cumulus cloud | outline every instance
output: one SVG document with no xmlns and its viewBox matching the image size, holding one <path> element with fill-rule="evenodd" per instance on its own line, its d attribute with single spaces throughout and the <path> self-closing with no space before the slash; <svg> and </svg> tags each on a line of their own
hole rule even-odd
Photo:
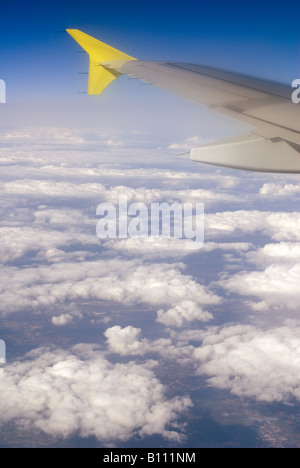
<svg viewBox="0 0 300 468">
<path fill-rule="evenodd" d="M 272 198 L 289 197 L 294 196 L 300 194 L 300 185 L 290 184 L 286 184 L 282 185 L 273 183 L 265 183 L 259 192 L 261 195 L 265 195 L 270 197 Z"/>
<path fill-rule="evenodd" d="M 228 211 L 211 214 L 206 214 L 205 223 L 206 230 L 209 235 L 215 235 L 219 236 L 230 235 L 237 235 L 243 233 L 256 233 L 266 235 L 277 241 L 300 241 L 300 212 L 266 212 L 254 210 L 240 210 L 238 211 Z"/>
<path fill-rule="evenodd" d="M 264 266 L 272 264 L 291 263 L 297 264 L 300 257 L 300 243 L 296 242 L 293 243 L 289 242 L 281 242 L 279 243 L 267 244 L 263 247 L 256 250 L 251 250 L 246 254 L 246 258 L 249 262 Z"/>
<path fill-rule="evenodd" d="M 127 197 L 128 203 L 141 202 L 146 204 L 164 201 L 170 203 L 176 201 L 184 203 L 205 203 L 211 205 L 218 203 L 232 202 L 241 203 L 240 197 L 227 193 L 218 193 L 212 190 L 200 189 L 191 189 L 171 190 L 159 188 L 154 189 L 144 188 L 134 188 L 123 185 L 116 185 L 107 189 L 103 184 L 94 182 L 82 183 L 76 181 L 72 182 L 49 180 L 43 180 L 21 179 L 8 182 L 2 185 L 2 194 L 13 196 L 25 196 L 41 200 L 57 198 L 70 199 L 92 199 L 93 203 L 106 201 L 118 205 L 120 196 Z"/>
<path fill-rule="evenodd" d="M 251 325 L 239 325 L 216 327 L 210 327 L 204 331 L 200 329 L 180 331 L 170 330 L 170 339 L 149 340 L 142 337 L 141 329 L 129 326 L 124 328 L 117 326 L 107 329 L 104 334 L 110 351 L 122 355 L 134 355 L 157 354 L 165 359 L 177 361 L 178 365 L 188 366 L 194 369 L 196 374 L 205 377 L 208 386 L 227 390 L 240 397 L 247 397 L 270 403 L 276 401 L 286 402 L 294 398 L 300 400 L 300 333 L 299 321 L 291 323 L 287 321 L 283 326 L 270 328 L 265 330 Z M 200 345 L 190 345 L 191 341 Z"/>
<path fill-rule="evenodd" d="M 126 324 L 122 316 L 123 328 L 117 325 L 107 329 L 104 333 L 109 352 L 135 359 L 139 363 L 113 364 L 107 360 L 107 353 L 86 345 L 76 346 L 69 351 L 38 349 L 27 355 L 24 360 L 9 364 L 0 370 L 0 422 L 13 423 L 30 431 L 39 430 L 55 437 L 94 436 L 104 443 L 152 434 L 178 440 L 177 420 L 191 405 L 189 397 L 167 399 L 167 390 L 154 375 L 154 361 L 144 361 L 158 354 L 161 362 L 173 362 L 186 367 L 189 378 L 194 369 L 214 387 L 228 390 L 238 396 L 256 398 L 261 401 L 286 401 L 292 398 L 299 399 L 299 324 L 286 324 L 280 328 L 274 328 L 274 316 L 295 315 L 298 310 L 300 212 L 285 210 L 283 202 L 287 196 L 297 199 L 300 187 L 286 179 L 277 179 L 245 173 L 242 178 L 238 173 L 194 164 L 186 159 L 175 158 L 171 151 L 153 157 L 153 150 L 130 147 L 130 136 L 121 133 L 94 130 L 43 129 L 39 130 L 10 131 L 2 138 L 0 155 L 1 181 L 0 195 L 5 201 L 0 208 L 0 263 L 15 262 L 0 269 L 0 298 L 2 315 L 17 312 L 46 311 L 53 325 L 51 339 L 55 342 L 56 327 L 74 326 L 87 310 L 101 308 L 104 321 L 123 304 L 133 312 L 150 313 L 146 338 L 142 329 Z M 185 239 L 137 238 L 99 240 L 96 235 L 96 206 L 103 201 L 118 204 L 120 194 L 127 197 L 128 203 L 177 202 L 205 202 L 206 242 L 198 252 L 187 250 Z M 215 306 L 225 303 L 220 320 L 228 321 L 228 306 L 220 296 L 220 286 L 225 290 L 236 311 L 241 300 L 255 310 L 256 327 L 248 325 L 208 327 L 207 322 L 213 318 Z M 208 264 L 208 275 L 198 279 L 185 271 L 184 261 L 194 271 L 199 257 Z M 280 212 L 258 211 L 261 199 L 266 204 L 276 196 L 281 199 Z M 199 138 L 170 145 L 175 151 L 200 144 Z M 273 329 L 263 330 L 256 326 L 271 319 Z M 195 321 L 204 322 L 198 330 Z M 118 146 L 126 139 L 126 148 Z M 75 310 L 78 303 L 82 315 Z M 205 286 L 212 277 L 215 282 Z M 140 316 L 133 318 L 140 324 Z M 272 309 L 272 315 L 263 313 Z"/>
<path fill-rule="evenodd" d="M 0 249 L 0 262 L 5 263 L 24 256 L 27 252 L 40 251 L 44 252 L 44 256 L 49 259 L 53 258 L 57 258 L 58 260 L 65 259 L 65 252 L 56 247 L 67 247 L 73 244 L 80 244 L 85 246 L 90 245 L 99 245 L 99 241 L 95 235 L 82 232 L 78 229 L 72 229 L 67 225 L 64 231 L 44 228 L 39 226 L 0 227 L 1 242 Z"/>
<path fill-rule="evenodd" d="M 172 257 L 174 258 L 183 257 L 194 253 L 192 249 L 187 249 L 187 240 L 172 237 L 168 238 L 156 237 L 148 237 L 142 238 L 142 237 L 123 239 L 111 239 L 105 242 L 105 247 L 111 249 L 122 252 L 126 252 L 132 255 L 142 255 L 146 258 L 157 258 L 155 257 L 163 258 Z"/>
<path fill-rule="evenodd" d="M 298 310 L 299 299 L 298 278 L 300 270 L 300 264 L 299 260 L 300 250 L 299 242 L 281 242 L 268 244 L 263 247 L 257 249 L 251 248 L 245 252 L 244 257 L 247 262 L 257 265 L 255 269 L 248 267 L 246 271 L 242 266 L 240 272 L 233 274 L 224 273 L 221 280 L 218 284 L 232 293 L 238 294 L 249 298 L 246 303 L 254 312 L 277 311 L 284 311 L 286 313 Z M 256 300 L 249 299 L 254 297 Z"/>
<path fill-rule="evenodd" d="M 106 330 L 104 333 L 110 350 L 121 355 L 143 355 L 148 352 L 151 345 L 147 339 L 140 339 L 142 329 L 129 326 L 122 328 L 119 326 L 115 326 Z"/>
<path fill-rule="evenodd" d="M 195 349 L 193 356 L 199 364 L 197 373 L 208 377 L 207 381 L 210 386 L 230 390 L 233 394 L 243 397 L 255 398 L 260 401 L 270 402 L 277 401 L 287 401 L 295 398 L 300 401 L 300 342 L 299 337 L 300 330 L 299 326 L 293 328 L 285 326 L 265 331 L 249 325 L 238 325 L 230 327 L 225 327 L 219 330 L 212 328 L 203 335 L 202 346 Z"/>
<path fill-rule="evenodd" d="M 125 356 L 132 356 L 136 355 L 143 356 L 147 354 L 152 356 L 156 354 L 168 361 L 175 361 L 179 364 L 184 365 L 187 363 L 190 365 L 192 360 L 191 358 L 194 348 L 193 346 L 189 345 L 188 341 L 182 339 L 183 333 L 177 333 L 173 330 L 169 329 L 172 338 L 160 338 L 153 340 L 142 338 L 142 329 L 129 326 L 122 328 L 119 326 L 115 326 L 107 329 L 104 333 L 109 351 L 115 353 Z"/>
<path fill-rule="evenodd" d="M 48 164 L 33 168 L 31 167 L 14 167 L 14 172 L 8 167 L 4 167 L 2 177 L 8 179 L 13 177 L 19 179 L 23 176 L 45 179 L 73 180 L 85 181 L 98 180 L 105 181 L 105 184 L 111 184 L 118 185 L 125 180 L 131 186 L 133 182 L 135 186 L 138 179 L 143 186 L 157 186 L 166 187 L 181 186 L 184 181 L 188 179 L 196 186 L 201 183 L 201 186 L 214 185 L 218 187 L 230 189 L 236 187 L 240 184 L 240 179 L 236 177 L 217 173 L 189 172 L 178 167 L 177 170 L 167 169 L 156 167 L 124 167 L 122 168 L 99 165 L 96 167 L 92 163 L 87 167 L 81 167 L 80 161 L 76 161 L 76 166 L 61 164 L 59 170 L 59 174 L 57 174 L 57 165 Z"/>
<path fill-rule="evenodd" d="M 48 208 L 44 205 L 39 205 L 37 210 L 33 211 L 34 222 L 34 226 L 37 228 L 46 227 L 54 229 L 62 229 L 67 230 L 71 228 L 73 231 L 76 226 L 76 232 L 84 231 L 85 230 L 91 228 L 96 224 L 94 218 L 89 217 L 84 209 L 80 209 L 64 207 L 54 208 Z"/>
<path fill-rule="evenodd" d="M 0 410 L 0 424 L 13 422 L 24 430 L 32 431 L 37 430 L 57 438 L 65 438 L 78 433 L 83 437 L 94 436 L 103 443 L 118 440 L 124 441 L 137 435 L 141 436 L 158 434 L 167 439 L 179 441 L 181 436 L 176 427 L 176 421 L 181 414 L 187 411 L 191 404 L 190 398 L 186 397 L 167 399 L 166 389 L 155 376 L 153 369 L 155 362 L 151 361 L 138 365 L 133 362 L 125 364 L 111 364 L 100 351 L 89 345 L 76 345 L 70 352 L 61 350 L 37 349 L 26 355 L 24 360 L 9 364 L 0 370 L 0 389 L 1 393 Z"/>
<path fill-rule="evenodd" d="M 73 321 L 73 318 L 71 314 L 63 314 L 59 316 L 54 316 L 52 317 L 52 321 L 53 325 L 58 326 L 63 326 L 72 321 Z"/>
<path fill-rule="evenodd" d="M 76 311 L 72 311 L 72 313 L 67 313 L 56 316 L 53 316 L 51 320 L 53 325 L 58 326 L 65 326 L 65 325 L 70 323 L 73 322 L 73 321 L 75 317 L 80 318 L 84 317 L 83 316 L 82 314 Z"/>
<path fill-rule="evenodd" d="M 141 238 L 116 239 L 105 241 L 104 247 L 122 252 L 127 252 L 133 255 L 142 255 L 146 258 L 153 258 L 184 257 L 190 255 L 195 255 L 195 250 L 186 247 L 190 244 L 193 245 L 194 241 L 192 240 L 180 239 L 175 238 L 149 237 Z M 234 251 L 243 252 L 249 250 L 254 246 L 251 243 L 241 242 L 232 243 L 204 242 L 201 248 L 196 251 L 200 253 L 205 252 L 211 252 L 215 250 L 228 251 Z"/>
<path fill-rule="evenodd" d="M 181 304 L 181 315 L 185 309 L 190 309 L 193 302 L 201 309 L 201 305 L 211 305 L 220 303 L 221 299 L 208 288 L 197 283 L 191 276 L 182 274 L 183 265 L 179 263 L 173 265 L 144 263 L 138 260 L 134 261 L 115 259 L 75 263 L 55 263 L 47 267 L 25 268 L 21 270 L 15 267 L 3 267 L 0 273 L 1 282 L 0 291 L 1 308 L 3 313 L 13 312 L 27 308 L 35 309 L 56 304 L 60 302 L 82 298 L 98 299 L 128 304 L 148 304 L 154 307 L 165 305 L 176 307 L 177 304 Z M 201 318 L 196 316 L 194 311 L 194 318 L 207 319 L 207 314 Z M 187 311 L 186 319 L 190 318 Z M 188 300 L 192 297 L 192 301 Z"/>
<path fill-rule="evenodd" d="M 285 263 L 283 264 L 276 264 L 268 266 L 264 271 L 244 271 L 233 275 L 219 282 L 222 287 L 232 292 L 245 296 L 254 296 L 260 299 L 260 307 L 263 303 L 268 308 L 291 310 L 296 310 L 299 308 L 300 294 L 299 285 L 300 263 L 292 264 Z"/>
<path fill-rule="evenodd" d="M 205 310 L 197 303 L 191 300 L 184 300 L 173 307 L 165 311 L 162 309 L 157 312 L 157 322 L 163 323 L 164 325 L 172 327 L 181 327 L 187 323 L 196 320 L 204 321 L 205 322 L 213 319 L 213 315 Z M 210 303 L 218 304 L 222 301 L 216 297 L 215 299 L 210 298 L 208 299 Z"/>
</svg>

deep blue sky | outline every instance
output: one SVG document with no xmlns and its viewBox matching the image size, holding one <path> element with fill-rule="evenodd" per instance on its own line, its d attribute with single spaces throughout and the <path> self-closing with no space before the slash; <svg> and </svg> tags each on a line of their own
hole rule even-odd
<svg viewBox="0 0 300 468">
<path fill-rule="evenodd" d="M 289 83 L 300 76 L 300 40 L 298 6 L 296 1 L 283 2 L 255 1 L 248 2 L 234 1 L 221 1 L 207 2 L 191 0 L 183 1 L 116 1 L 112 2 L 71 0 L 33 1 L 12 0 L 1 5 L 0 31 L 1 45 L 0 77 L 6 81 L 8 104 L 23 101 L 38 102 L 83 102 L 83 97 L 75 92 L 86 90 L 86 77 L 76 73 L 87 70 L 87 56 L 75 53 L 79 48 L 67 34 L 56 32 L 68 28 L 78 28 L 140 59 L 167 60 L 181 61 L 204 64 L 233 70 Z M 134 87 L 128 83 L 122 86 L 122 95 L 119 86 L 115 87 L 117 101 L 124 99 L 124 95 L 134 93 Z"/>
</svg>

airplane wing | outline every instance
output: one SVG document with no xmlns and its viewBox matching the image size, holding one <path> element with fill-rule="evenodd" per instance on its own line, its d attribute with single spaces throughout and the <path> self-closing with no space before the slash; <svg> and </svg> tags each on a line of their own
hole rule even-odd
<svg viewBox="0 0 300 468">
<path fill-rule="evenodd" d="M 264 172 L 287 173 L 300 173 L 300 106 L 292 102 L 292 88 L 287 85 L 268 81 L 220 69 L 192 64 L 138 60 L 76 29 L 67 29 L 68 33 L 74 38 L 89 55 L 89 71 L 88 94 L 100 94 L 108 84 L 120 75 L 125 74 L 170 91 L 203 105 L 213 110 L 250 124 L 254 128 L 250 132 L 206 145 L 191 150 L 191 160 L 232 168 Z"/>
</svg>

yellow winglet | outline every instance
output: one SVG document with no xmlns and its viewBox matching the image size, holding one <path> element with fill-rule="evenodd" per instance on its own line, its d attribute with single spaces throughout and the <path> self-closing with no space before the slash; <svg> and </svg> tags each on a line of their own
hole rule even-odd
<svg viewBox="0 0 300 468">
<path fill-rule="evenodd" d="M 106 68 L 104 64 L 108 62 L 117 61 L 127 61 L 136 60 L 136 59 L 92 37 L 76 29 L 67 29 L 66 31 L 70 34 L 89 55 L 89 71 L 88 94 L 99 94 L 116 78 L 122 74 L 118 72 L 119 71 Z"/>
</svg>

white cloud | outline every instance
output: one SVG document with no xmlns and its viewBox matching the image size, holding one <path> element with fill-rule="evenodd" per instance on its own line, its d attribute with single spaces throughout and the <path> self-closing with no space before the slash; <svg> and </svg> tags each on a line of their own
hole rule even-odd
<svg viewBox="0 0 300 468">
<path fill-rule="evenodd" d="M 143 255 L 144 258 L 169 257 L 174 257 L 176 258 L 194 254 L 194 251 L 186 248 L 187 239 L 167 238 L 157 237 L 133 238 L 129 237 L 128 239 L 116 239 L 105 241 L 104 247 L 123 252 L 127 252 L 133 255 Z"/>
<path fill-rule="evenodd" d="M 206 230 L 208 235 L 215 235 L 219 236 L 230 235 L 237 235 L 243 233 L 255 233 L 267 235 L 272 239 L 278 241 L 300 241 L 300 212 L 266 212 L 254 210 L 250 211 L 242 210 L 231 212 L 229 211 L 212 214 L 206 214 L 205 221 Z"/>
<path fill-rule="evenodd" d="M 150 340 L 142 337 L 142 329 L 129 326 L 122 328 L 119 326 L 115 326 L 107 329 L 104 333 L 109 350 L 114 353 L 127 356 L 139 355 L 143 356 L 147 354 L 153 355 L 156 354 L 168 361 L 172 360 L 182 365 L 189 364 L 191 363 L 191 358 L 194 348 L 186 342 L 183 342 L 182 337 L 182 333 L 177 333 L 170 329 L 171 335 L 174 335 L 173 340 L 169 338 L 159 338 L 155 340 Z"/>
<path fill-rule="evenodd" d="M 182 327 L 188 322 L 195 320 L 199 320 L 205 322 L 213 319 L 213 315 L 205 310 L 196 302 L 192 300 L 185 300 L 180 302 L 173 307 L 165 311 L 161 309 L 157 313 L 157 322 L 163 323 L 165 325 L 171 327 Z M 217 304 L 221 302 L 221 300 L 216 298 L 213 301 L 211 298 L 207 299 L 212 304 Z M 205 300 L 202 301 L 205 303 Z"/>
<path fill-rule="evenodd" d="M 91 199 L 93 203 L 106 201 L 118 205 L 120 196 L 127 196 L 128 203 L 141 202 L 147 204 L 164 201 L 170 203 L 176 201 L 183 203 L 204 203 L 211 205 L 229 202 L 242 203 L 241 198 L 226 191 L 217 192 L 211 189 L 181 189 L 174 190 L 159 188 L 143 188 L 145 187 L 134 188 L 123 185 L 115 185 L 107 189 L 103 184 L 94 182 L 83 183 L 76 180 L 72 182 L 40 179 L 14 179 L 16 180 L 4 183 L 1 191 L 4 196 L 26 196 L 30 198 L 37 199 L 41 204 L 41 200 L 59 198 L 71 200 L 72 199 Z"/>
<path fill-rule="evenodd" d="M 56 143 L 62 144 L 65 146 L 76 143 L 76 145 L 84 143 L 84 138 L 79 134 L 83 133 L 79 130 L 66 128 L 46 127 L 41 127 L 33 129 L 28 127 L 28 128 L 6 131 L 2 136 L 3 140 L 9 142 L 13 141 L 13 145 L 21 144 L 22 146 L 28 144 L 36 143 L 40 144 L 42 141 L 45 145 L 50 144 L 52 145 Z"/>
<path fill-rule="evenodd" d="M 201 146 L 205 144 L 207 144 L 212 140 L 204 140 L 197 136 L 193 136 L 195 137 L 190 137 L 188 138 L 184 141 L 179 142 L 170 144 L 167 149 L 182 150 L 187 150 L 187 151 L 195 147 Z"/>
<path fill-rule="evenodd" d="M 152 237 L 140 238 L 116 239 L 105 241 L 104 247 L 123 252 L 127 252 L 133 255 L 143 255 L 144 258 L 164 258 L 173 257 L 177 258 L 191 255 L 195 255 L 195 250 L 187 248 L 189 242 L 193 243 L 195 241 L 191 240 L 173 238 Z M 203 252 L 210 252 L 215 250 L 244 252 L 251 249 L 253 245 L 249 243 L 242 242 L 238 243 L 227 243 L 205 242 L 201 248 L 201 249 L 196 250 L 200 255 Z"/>
<path fill-rule="evenodd" d="M 117 353 L 121 355 L 143 355 L 148 352 L 151 345 L 147 339 L 140 340 L 141 329 L 130 326 L 123 328 L 119 326 L 115 326 L 108 329 L 104 332 L 104 336 L 106 337 L 109 348 L 112 352 Z"/>
<path fill-rule="evenodd" d="M 15 267 L 3 267 L 0 273 L 1 284 L 0 289 L 0 296 L 2 312 L 7 313 L 28 308 L 35 309 L 50 306 L 67 300 L 84 299 L 98 299 L 128 304 L 148 304 L 154 307 L 171 306 L 181 305 L 183 315 L 186 308 L 190 309 L 192 303 L 195 304 L 194 318 L 196 318 L 196 307 L 201 309 L 201 305 L 211 305 L 220 303 L 220 298 L 213 293 L 210 289 L 197 283 L 191 276 L 182 274 L 183 265 L 179 263 L 173 265 L 163 264 L 144 263 L 139 260 L 129 261 L 115 259 L 73 263 L 55 263 L 46 267 L 42 266 L 19 269 Z M 204 314 L 201 319 L 208 320 L 208 315 Z"/>
<path fill-rule="evenodd" d="M 300 267 L 299 257 L 300 253 L 300 246 L 299 242 L 281 242 L 277 243 L 267 244 L 263 247 L 256 250 L 249 250 L 244 255 L 245 259 L 250 263 L 257 265 L 258 270 L 243 269 L 240 272 L 230 275 L 226 273 L 222 275 L 222 279 L 218 284 L 228 291 L 247 297 L 254 297 L 256 301 L 250 299 L 245 302 L 252 310 L 259 313 L 269 311 L 285 311 L 285 314 L 289 312 L 297 311 L 300 297 L 298 288 Z"/>
<path fill-rule="evenodd" d="M 125 364 L 111 364 L 100 351 L 95 349 L 90 345 L 77 345 L 69 352 L 61 350 L 51 351 L 44 349 L 37 349 L 26 355 L 24 360 L 10 364 L 0 370 L 0 424 L 13 422 L 23 430 L 31 431 L 38 430 L 57 438 L 65 438 L 78 433 L 83 437 L 94 436 L 103 443 L 118 440 L 124 441 L 136 435 L 144 436 L 158 434 L 167 439 L 179 441 L 181 436 L 176 427 L 177 418 L 191 406 L 191 400 L 186 397 L 167 399 L 165 388 L 154 375 L 153 368 L 155 363 L 151 361 L 138 365 L 133 362 Z"/>
<path fill-rule="evenodd" d="M 262 330 L 257 325 L 272 320 L 272 326 L 299 311 L 299 270 L 300 213 L 283 209 L 284 196 L 298 198 L 299 186 L 284 178 L 274 180 L 268 176 L 235 172 L 198 165 L 185 159 L 174 158 L 172 151 L 153 154 L 153 150 L 130 147 L 130 136 L 119 132 L 43 129 L 12 132 L 3 140 L 0 155 L 2 184 L 0 194 L 5 201 L 0 208 L 0 263 L 17 260 L 14 267 L 2 266 L 0 273 L 1 313 L 46 311 L 54 327 L 75 326 L 84 313 L 93 309 L 106 324 L 118 306 L 149 315 L 145 326 L 149 326 L 146 337 L 141 329 L 126 325 L 122 316 L 123 329 L 117 325 L 106 330 L 105 335 L 109 352 L 136 359 L 141 363 L 111 364 L 107 359 L 107 353 L 82 344 L 67 351 L 37 350 L 27 355 L 24 361 L 15 362 L 0 370 L 0 422 L 12 422 L 32 432 L 36 429 L 59 438 L 72 435 L 95 436 L 103 443 L 156 433 L 177 440 L 176 420 L 191 404 L 188 398 L 167 399 L 167 389 L 155 378 L 153 362 L 145 361 L 145 356 L 159 355 L 161 362 L 173 362 L 186 367 L 189 377 L 194 367 L 213 386 L 231 391 L 234 395 L 256 398 L 261 401 L 285 401 L 293 397 L 299 399 L 299 325 L 285 323 L 285 327 Z M 100 241 L 96 236 L 96 205 L 102 201 L 117 203 L 120 195 L 126 195 L 129 202 L 205 202 L 206 239 L 203 248 L 195 253 L 187 250 L 185 239 L 142 238 Z M 249 304 L 256 326 L 223 326 L 219 328 L 206 328 L 222 298 L 214 293 L 214 286 L 241 297 L 229 296 L 236 312 L 229 318 L 236 317 L 239 303 Z M 194 269 L 199 258 L 208 263 L 209 276 L 199 280 L 186 273 L 181 258 Z M 281 198 L 280 212 L 260 211 L 263 195 L 267 204 L 274 197 Z M 173 150 L 185 149 L 202 143 L 197 138 L 173 144 Z M 221 274 L 222 281 L 204 287 L 215 271 Z M 194 327 L 196 319 L 206 324 L 204 330 Z M 225 203 L 232 209 L 244 208 L 237 211 L 221 211 Z M 165 326 L 155 326 L 158 336 L 153 337 L 155 319 Z M 268 244 L 255 250 L 256 240 L 263 246 L 266 236 Z M 228 320 L 228 314 L 222 313 L 217 320 Z M 167 326 L 170 336 L 162 338 Z M 118 146 L 126 139 L 126 148 Z M 82 314 L 75 310 L 78 303 Z M 222 262 L 215 259 L 222 256 Z"/>
<path fill-rule="evenodd" d="M 245 242 L 218 242 L 220 243 L 214 242 L 205 242 L 202 248 L 202 251 L 206 252 L 210 252 L 215 250 L 230 251 L 244 252 L 250 250 L 253 246 L 253 244 Z"/>
<path fill-rule="evenodd" d="M 264 266 L 272 264 L 292 263 L 297 264 L 300 257 L 300 243 L 296 242 L 295 243 L 287 242 L 282 242 L 278 243 L 267 244 L 262 248 L 248 252 L 246 255 L 247 260 L 253 263 Z"/>
<path fill-rule="evenodd" d="M 124 328 L 117 326 L 107 329 L 105 333 L 110 351 L 122 355 L 134 355 L 157 354 L 164 359 L 176 361 L 179 365 L 193 367 L 197 375 L 205 376 L 208 386 L 227 390 L 240 397 L 247 397 L 270 403 L 276 401 L 288 402 L 294 398 L 300 400 L 300 332 L 299 321 L 286 321 L 285 325 L 265 330 L 251 325 L 241 325 L 217 327 L 210 327 L 205 330 L 198 329 L 181 331 L 169 330 L 171 339 L 159 339 L 152 341 L 141 337 L 141 329 L 129 326 Z M 202 343 L 196 347 L 189 344 L 190 341 Z"/>
<path fill-rule="evenodd" d="M 56 247 L 66 247 L 73 244 L 90 245 L 99 245 L 99 241 L 95 234 L 86 234 L 80 230 L 80 225 L 76 228 L 67 225 L 63 231 L 61 230 L 43 228 L 42 225 L 34 225 L 36 226 L 4 227 L 0 227 L 1 244 L 0 245 L 0 261 L 3 263 L 17 259 L 29 252 L 36 251 L 43 251 L 46 259 L 55 258 L 59 260 L 63 260 L 66 254 L 61 250 Z"/>
<path fill-rule="evenodd" d="M 292 197 L 296 195 L 300 194 L 300 185 L 289 184 L 279 185 L 281 184 L 269 183 L 265 183 L 259 192 L 261 195 L 265 195 L 270 197 L 273 198 Z"/>
<path fill-rule="evenodd" d="M 125 142 L 123 140 L 119 140 L 110 138 L 111 139 L 106 140 L 105 143 L 107 146 L 118 147 L 123 147 L 125 146 Z"/>
<path fill-rule="evenodd" d="M 72 313 L 67 313 L 56 316 L 53 316 L 51 320 L 53 325 L 58 326 L 64 326 L 72 322 L 76 316 L 78 318 L 83 318 L 83 315 L 80 313 L 76 311 L 72 311 Z"/>
<path fill-rule="evenodd" d="M 99 202 L 102 199 L 106 191 L 105 187 L 101 184 L 97 183 L 83 183 L 79 184 L 68 182 L 60 182 L 44 180 L 33 180 L 24 179 L 20 180 L 16 180 L 12 182 L 7 182 L 3 187 L 3 191 L 7 194 L 11 195 L 13 194 L 34 197 L 38 198 L 45 197 L 81 198 L 99 198 Z"/>
<path fill-rule="evenodd" d="M 294 264 L 282 263 L 284 264 L 276 264 L 268 266 L 264 271 L 245 271 L 235 274 L 220 281 L 219 284 L 225 289 L 243 296 L 254 296 L 260 300 L 260 304 L 264 304 L 271 308 L 285 310 L 298 310 L 300 301 L 300 291 L 299 287 L 300 269 L 300 263 Z"/>
<path fill-rule="evenodd" d="M 225 327 L 219 330 L 211 328 L 203 336 L 202 346 L 194 350 L 194 358 L 199 362 L 198 373 L 209 377 L 207 381 L 210 386 L 230 390 L 233 394 L 243 397 L 251 397 L 264 402 L 287 401 L 293 398 L 300 400 L 300 326 L 293 328 L 286 326 L 264 331 L 252 326 L 238 325 L 230 327 Z"/>
<path fill-rule="evenodd" d="M 88 217 L 86 212 L 84 209 L 80 210 L 80 209 L 60 207 L 59 209 L 47 208 L 43 205 L 39 205 L 38 209 L 33 212 L 34 222 L 34 227 L 41 227 L 39 226 L 48 227 L 53 229 L 57 228 L 67 230 L 69 229 L 74 230 L 75 226 L 77 232 L 86 230 L 95 226 L 95 220 Z"/>
<path fill-rule="evenodd" d="M 52 324 L 56 326 L 63 326 L 73 321 L 73 316 L 70 314 L 63 314 L 59 316 L 53 316 L 52 319 Z"/>
</svg>

